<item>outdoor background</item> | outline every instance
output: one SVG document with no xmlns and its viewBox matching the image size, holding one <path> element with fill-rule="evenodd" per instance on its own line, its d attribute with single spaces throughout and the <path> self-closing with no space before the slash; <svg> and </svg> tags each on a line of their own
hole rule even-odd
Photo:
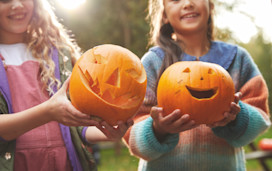
<svg viewBox="0 0 272 171">
<path fill-rule="evenodd" d="M 106 44 L 116 44 L 127 48 L 133 52 L 141 58 L 148 49 L 148 36 L 149 26 L 145 19 L 147 12 L 148 0 L 49 0 L 54 7 L 57 15 L 68 30 L 70 30 L 83 52 L 97 45 Z M 262 73 L 267 83 L 270 92 L 269 103 L 270 109 L 272 109 L 272 52 L 272 5 L 270 0 L 214 0 L 216 12 L 217 39 L 232 43 L 239 44 L 248 50 Z M 98 144 L 100 149 L 99 171 L 134 171 L 137 167 L 138 159 L 130 155 L 126 147 L 121 143 L 104 143 Z M 249 161 L 247 164 L 248 170 L 262 170 L 257 161 Z M 255 140 L 255 144 L 258 144 L 259 140 L 264 137 L 267 138 L 272 137 L 272 131 L 270 130 Z M 270 164 L 272 169 L 272 162 L 268 161 Z M 250 150 L 246 147 L 247 152 Z"/>
</svg>

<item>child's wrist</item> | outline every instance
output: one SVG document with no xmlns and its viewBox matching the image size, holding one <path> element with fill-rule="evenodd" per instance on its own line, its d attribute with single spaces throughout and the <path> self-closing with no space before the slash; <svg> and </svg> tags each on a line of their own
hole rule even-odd
<svg viewBox="0 0 272 171">
<path fill-rule="evenodd" d="M 166 138 L 166 137 L 169 133 L 164 130 L 154 122 L 153 122 L 152 126 L 153 128 L 154 134 L 160 143 L 161 142 Z"/>
<path fill-rule="evenodd" d="M 41 104 L 42 109 L 43 107 L 45 111 L 45 113 L 44 111 L 45 116 L 48 121 L 48 122 L 53 121 L 55 121 L 54 116 L 55 116 L 53 107 L 50 102 L 49 100 L 46 101 Z"/>
</svg>

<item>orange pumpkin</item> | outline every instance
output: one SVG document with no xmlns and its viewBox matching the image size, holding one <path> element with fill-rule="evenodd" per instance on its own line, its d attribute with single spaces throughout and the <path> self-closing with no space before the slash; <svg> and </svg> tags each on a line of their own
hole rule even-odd
<svg viewBox="0 0 272 171">
<path fill-rule="evenodd" d="M 261 150 L 268 151 L 272 151 L 272 139 L 270 138 L 264 138 L 260 140 L 258 144 L 258 145 Z"/>
<path fill-rule="evenodd" d="M 73 69 L 70 81 L 70 86 L 69 91 L 72 104 L 79 110 L 84 113 L 97 117 L 106 121 L 112 125 L 116 125 L 116 121 L 125 121 L 130 118 L 135 114 L 142 102 L 145 96 L 147 80 L 144 68 L 139 58 L 133 53 L 127 49 L 117 45 L 105 44 L 93 48 L 85 52 L 76 63 Z"/>
<path fill-rule="evenodd" d="M 226 70 L 219 65 L 216 64 L 198 61 L 184 61 L 175 63 L 166 69 L 162 75 L 159 81 L 157 89 L 157 96 L 158 106 L 163 107 L 164 115 L 171 113 L 176 109 L 180 109 L 182 114 L 189 114 L 191 119 L 195 120 L 196 123 L 201 124 L 210 124 L 220 120 L 224 118 L 223 113 L 230 110 L 230 104 L 234 99 L 235 88 L 232 79 Z"/>
</svg>

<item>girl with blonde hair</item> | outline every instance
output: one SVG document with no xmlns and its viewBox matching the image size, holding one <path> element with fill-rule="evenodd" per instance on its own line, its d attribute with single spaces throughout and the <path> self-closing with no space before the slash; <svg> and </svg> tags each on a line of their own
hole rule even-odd
<svg viewBox="0 0 272 171">
<path fill-rule="evenodd" d="M 45 170 L 73 171 L 90 170 L 96 170 L 96 166 L 91 154 L 86 149 L 84 144 L 93 143 L 106 140 L 119 140 L 124 134 L 133 121 L 130 120 L 126 123 L 121 122 L 117 127 L 112 127 L 108 124 L 104 122 L 99 123 L 91 119 L 89 115 L 80 112 L 71 104 L 67 96 L 67 91 L 69 83 L 69 77 L 73 64 L 80 55 L 80 49 L 74 40 L 72 40 L 68 32 L 57 19 L 49 4 L 46 0 L 0 0 L 0 115 L 0 170 L 30 171 Z"/>
</svg>

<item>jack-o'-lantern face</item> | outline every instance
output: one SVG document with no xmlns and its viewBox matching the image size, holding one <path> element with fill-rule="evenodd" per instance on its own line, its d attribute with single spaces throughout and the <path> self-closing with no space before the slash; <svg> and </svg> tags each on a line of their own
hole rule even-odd
<svg viewBox="0 0 272 171">
<path fill-rule="evenodd" d="M 214 64 L 198 61 L 192 62 L 178 62 L 167 68 L 161 77 L 159 82 L 157 96 L 158 100 L 158 104 L 164 108 L 165 114 L 170 113 L 176 109 L 180 109 L 183 114 L 190 114 L 192 119 L 193 119 L 198 123 L 203 123 L 208 124 L 223 119 L 223 113 L 229 110 L 230 104 L 234 99 L 234 85 L 231 78 L 227 72 L 221 66 Z"/>
<path fill-rule="evenodd" d="M 218 92 L 218 81 L 211 81 L 220 79 L 221 76 L 215 73 L 214 69 L 209 67 L 202 67 L 192 68 L 192 70 L 188 67 L 186 67 L 183 71 L 181 75 L 182 78 L 178 81 L 178 84 L 183 84 L 192 97 L 198 100 L 213 99 Z M 223 74 L 222 79 L 224 76 Z M 193 80 L 192 78 L 193 75 Z"/>
<path fill-rule="evenodd" d="M 110 106 L 114 108 L 126 109 L 126 113 L 129 107 L 134 113 L 136 108 L 138 108 L 142 101 L 145 94 L 146 84 L 146 76 L 145 71 L 138 57 L 128 50 L 124 48 L 114 45 L 100 45 L 84 53 L 75 66 L 73 71 L 77 69 L 77 73 L 81 80 L 76 82 L 82 82 L 87 94 L 80 96 L 81 100 L 76 100 L 71 97 L 72 103 L 83 111 L 97 116 L 97 113 Z M 93 96 L 91 100 L 95 100 L 95 102 L 83 102 L 89 104 L 82 105 L 82 98 L 87 98 L 86 96 Z M 98 101 L 105 105 L 98 109 Z M 111 117 L 115 117 L 119 114 L 115 114 Z M 111 109 L 111 111 L 115 111 L 118 109 Z M 73 89 L 72 85 L 69 89 Z M 75 97 L 75 93 L 71 96 Z M 131 115 L 128 112 L 127 115 Z M 79 101 L 81 102 L 74 102 Z M 86 109 L 91 108 L 93 109 Z"/>
</svg>

